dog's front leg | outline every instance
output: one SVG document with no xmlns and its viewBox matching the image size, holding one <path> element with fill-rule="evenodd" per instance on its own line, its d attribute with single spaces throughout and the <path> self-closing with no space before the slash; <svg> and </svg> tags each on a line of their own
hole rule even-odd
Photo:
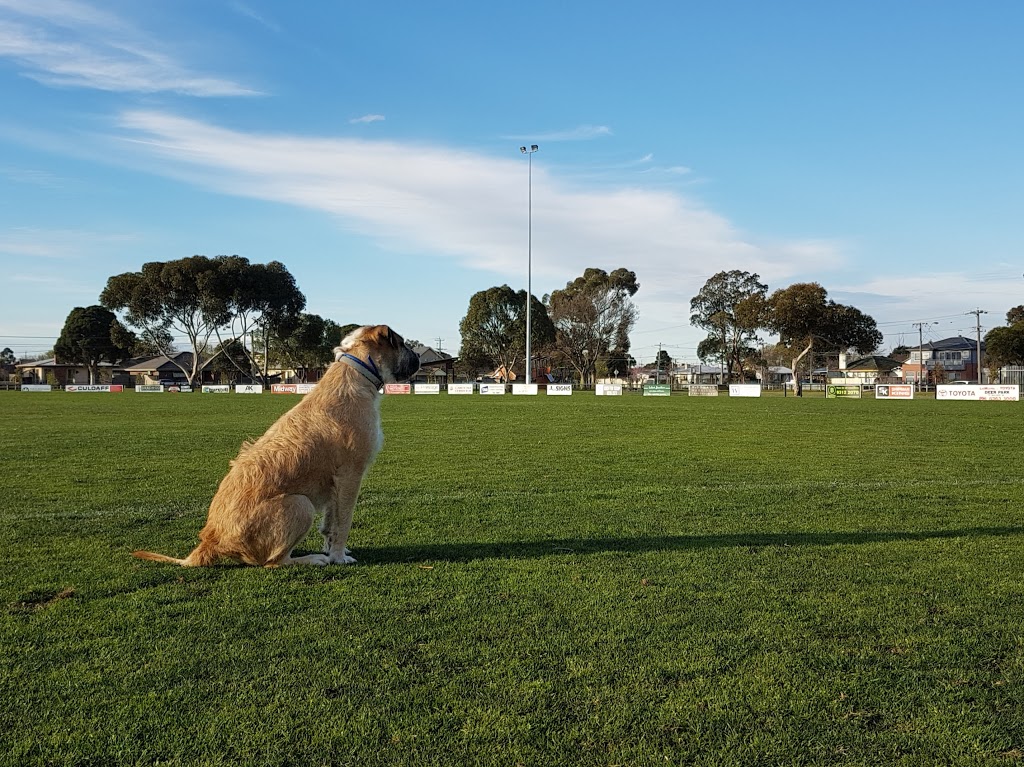
<svg viewBox="0 0 1024 767">
<path fill-rule="evenodd" d="M 354 510 L 362 477 L 360 476 L 354 479 L 345 477 L 336 477 L 333 497 L 325 509 L 321 531 L 324 536 L 324 552 L 331 564 L 352 564 L 356 562 L 346 545 L 352 524 Z"/>
</svg>

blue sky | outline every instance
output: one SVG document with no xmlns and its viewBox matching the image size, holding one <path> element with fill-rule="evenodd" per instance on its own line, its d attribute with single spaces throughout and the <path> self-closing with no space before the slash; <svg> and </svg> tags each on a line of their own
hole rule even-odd
<svg viewBox="0 0 1024 767">
<path fill-rule="evenodd" d="M 633 269 L 641 286 L 632 352 L 641 362 L 652 360 L 660 343 L 677 359 L 693 361 L 702 332 L 689 326 L 689 300 L 713 273 L 729 268 L 757 272 L 772 290 L 801 281 L 819 281 L 834 299 L 872 314 L 885 334 L 884 348 L 918 342 L 914 322 L 930 322 L 924 340 L 974 333 L 973 308 L 983 308 L 982 330 L 1003 324 L 1006 309 L 1024 302 L 1024 4 L 1017 2 L 649 2 L 476 3 L 462 2 L 270 2 L 266 0 L 0 0 L 0 271 L 0 343 L 20 355 L 48 350 L 72 307 L 94 304 L 110 275 L 193 254 L 240 254 L 255 262 L 282 260 L 296 278 L 311 311 L 343 323 L 388 323 L 407 336 L 455 353 L 459 324 L 473 292 L 504 283 L 525 289 L 528 246 L 528 163 L 517 148 L 533 142 L 533 292 L 539 296 L 562 287 L 588 267 Z"/>
</svg>

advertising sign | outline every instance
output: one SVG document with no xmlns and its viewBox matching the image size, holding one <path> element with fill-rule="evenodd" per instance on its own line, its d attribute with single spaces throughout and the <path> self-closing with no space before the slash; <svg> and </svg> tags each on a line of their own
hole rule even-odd
<svg viewBox="0 0 1024 767">
<path fill-rule="evenodd" d="M 474 385 L 471 383 L 454 383 L 448 385 L 447 390 L 448 394 L 453 395 L 472 395 L 474 392 Z"/>
<path fill-rule="evenodd" d="M 123 385 L 69 385 L 64 389 L 69 392 L 94 392 L 119 393 L 123 391 Z"/>
<path fill-rule="evenodd" d="M 936 400 L 998 401 L 1019 401 L 1019 385 L 991 385 L 940 385 L 936 387 Z"/>
<path fill-rule="evenodd" d="M 202 385 L 202 393 L 229 394 L 231 389 L 230 385 Z"/>
<path fill-rule="evenodd" d="M 668 384 L 648 384 L 643 387 L 643 396 L 671 396 L 671 386 Z"/>
<path fill-rule="evenodd" d="M 412 386 L 408 383 L 394 383 L 392 384 L 385 384 L 384 389 L 385 394 L 392 395 L 408 395 L 412 393 Z"/>
<path fill-rule="evenodd" d="M 533 383 L 529 384 L 512 384 L 512 395 L 538 395 L 538 385 Z"/>
<path fill-rule="evenodd" d="M 264 386 L 256 384 L 235 384 L 235 394 L 262 394 Z"/>
<path fill-rule="evenodd" d="M 162 384 L 140 384 L 135 387 L 136 392 L 141 393 L 161 393 L 165 390 Z"/>
<path fill-rule="evenodd" d="M 623 392 L 623 388 L 621 384 L 599 384 L 596 385 L 595 395 L 600 396 L 621 396 Z"/>
<path fill-rule="evenodd" d="M 851 385 L 828 385 L 826 388 L 826 398 L 862 398 L 862 387 L 859 385 Z"/>
<path fill-rule="evenodd" d="M 293 384 L 271 384 L 271 394 L 298 394 L 297 385 Z"/>
<path fill-rule="evenodd" d="M 313 383 L 299 383 L 295 385 L 296 387 L 296 392 L 301 395 L 304 395 L 312 392 L 315 388 L 317 384 Z"/>
<path fill-rule="evenodd" d="M 714 384 L 691 384 L 688 388 L 688 396 L 717 397 L 719 394 L 718 386 Z"/>
<path fill-rule="evenodd" d="M 762 390 L 760 384 L 729 384 L 729 397 L 762 397 Z"/>
<path fill-rule="evenodd" d="M 23 384 L 21 387 L 21 391 L 38 392 L 48 392 L 52 391 L 52 386 L 48 384 Z"/>
<path fill-rule="evenodd" d="M 914 391 L 914 386 L 909 384 L 880 384 L 875 386 L 875 399 L 913 399 Z"/>
<path fill-rule="evenodd" d="M 480 383 L 479 392 L 482 395 L 505 395 L 505 385 L 496 383 Z"/>
<path fill-rule="evenodd" d="M 572 384 L 549 384 L 546 388 L 547 394 L 549 396 L 570 396 L 572 393 Z"/>
<path fill-rule="evenodd" d="M 440 385 L 436 383 L 417 383 L 414 387 L 414 393 L 418 395 L 421 394 L 440 394 Z"/>
</svg>

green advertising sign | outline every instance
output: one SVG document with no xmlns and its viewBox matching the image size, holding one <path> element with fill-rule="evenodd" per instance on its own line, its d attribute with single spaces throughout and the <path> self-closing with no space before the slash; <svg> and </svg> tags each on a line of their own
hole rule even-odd
<svg viewBox="0 0 1024 767">
<path fill-rule="evenodd" d="M 668 384 L 650 384 L 643 387 L 643 396 L 670 396 L 671 392 L 671 386 Z"/>
<path fill-rule="evenodd" d="M 826 398 L 862 398 L 862 387 L 859 385 L 828 385 L 826 388 Z"/>
</svg>

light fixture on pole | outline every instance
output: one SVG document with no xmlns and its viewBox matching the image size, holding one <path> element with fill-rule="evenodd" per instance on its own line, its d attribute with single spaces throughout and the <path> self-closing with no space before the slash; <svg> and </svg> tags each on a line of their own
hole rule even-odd
<svg viewBox="0 0 1024 767">
<path fill-rule="evenodd" d="M 528 156 L 528 261 L 526 308 L 526 372 L 525 383 L 530 385 L 532 364 L 531 353 L 531 316 L 532 294 L 532 154 L 538 150 L 538 145 L 532 144 L 529 148 L 521 145 L 520 152 Z"/>
</svg>

